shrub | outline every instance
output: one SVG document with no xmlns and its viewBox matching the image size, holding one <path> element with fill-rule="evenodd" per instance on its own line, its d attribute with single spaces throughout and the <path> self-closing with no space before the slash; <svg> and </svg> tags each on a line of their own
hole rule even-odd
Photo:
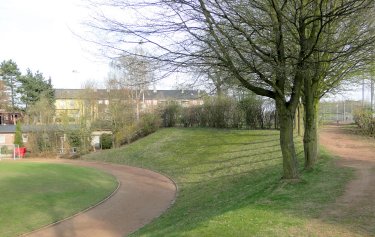
<svg viewBox="0 0 375 237">
<path fill-rule="evenodd" d="M 179 117 L 179 113 L 181 109 L 181 106 L 178 104 L 174 102 L 170 102 L 169 104 L 161 108 L 160 109 L 160 114 L 162 119 L 162 123 L 164 127 L 172 127 L 176 126 Z"/>
<path fill-rule="evenodd" d="M 4 145 L 4 146 L 1 147 L 1 153 L 4 154 L 8 154 L 12 151 L 11 150 L 10 151 L 8 147 Z"/>
<path fill-rule="evenodd" d="M 50 141 L 52 136 L 46 132 L 40 132 L 35 134 L 36 136 L 37 151 L 40 152 L 48 152 L 52 150 L 52 145 Z"/>
<path fill-rule="evenodd" d="M 275 122 L 275 109 L 272 103 L 269 102 L 260 97 L 258 97 L 249 95 L 239 101 L 237 101 L 233 98 L 221 96 L 222 97 L 211 97 L 205 100 L 205 104 L 181 109 L 180 118 L 181 116 L 181 122 L 185 127 L 198 126 L 203 127 L 226 128 L 243 128 L 245 124 L 246 127 L 251 129 L 260 128 L 270 128 Z"/>
<path fill-rule="evenodd" d="M 100 140 L 101 148 L 104 149 L 111 149 L 113 144 L 112 145 L 113 135 L 111 134 L 103 134 L 100 136 Z"/>
<path fill-rule="evenodd" d="M 69 145 L 72 147 L 80 147 L 81 145 L 81 137 L 79 132 L 77 131 L 73 131 L 69 133 L 68 136 Z"/>
<path fill-rule="evenodd" d="M 161 123 L 161 119 L 160 118 L 157 114 L 147 113 L 148 114 L 144 114 L 141 118 L 141 120 L 138 125 L 141 136 L 146 136 L 156 131 L 160 128 Z"/>
<path fill-rule="evenodd" d="M 212 97 L 207 99 L 204 104 L 203 109 L 204 112 L 201 114 L 202 118 L 201 119 L 202 123 L 201 125 L 210 127 L 219 128 L 232 128 L 238 126 L 238 112 L 236 103 L 233 98 L 226 97 L 220 96 L 222 97 Z"/>
<path fill-rule="evenodd" d="M 134 122 L 128 125 L 124 125 L 121 129 L 114 133 L 114 140 L 115 146 L 120 146 L 126 144 L 128 144 L 140 138 L 148 135 L 156 131 L 160 128 L 161 124 L 161 119 L 159 115 L 160 114 L 145 113 L 140 116 L 140 121 L 136 122 Z"/>
<path fill-rule="evenodd" d="M 354 110 L 353 118 L 355 122 L 364 134 L 372 136 L 375 136 L 375 119 L 373 116 L 373 112 L 369 109 L 363 108 L 358 109 Z"/>
<path fill-rule="evenodd" d="M 114 142 L 116 147 L 126 144 L 127 144 L 135 140 L 138 135 L 138 127 L 135 125 L 137 124 L 131 123 L 133 124 L 125 125 L 119 129 L 119 130 L 114 133 Z"/>
<path fill-rule="evenodd" d="M 186 107 L 181 109 L 181 116 L 180 121 L 183 125 L 185 127 L 199 126 L 200 124 L 200 120 L 198 119 L 202 116 L 200 116 L 200 112 L 202 109 L 202 107 L 200 106 L 193 106 L 191 107 Z"/>
<path fill-rule="evenodd" d="M 19 122 L 16 123 L 15 133 L 14 144 L 19 145 L 19 147 L 22 147 L 23 145 L 22 132 L 21 127 L 21 123 Z"/>
<path fill-rule="evenodd" d="M 249 95 L 243 99 L 239 101 L 239 107 L 242 112 L 243 112 L 244 116 L 245 124 L 247 128 L 252 128 L 250 129 L 259 128 L 264 128 L 265 123 L 263 113 L 263 101 L 255 96 L 256 95 Z"/>
</svg>

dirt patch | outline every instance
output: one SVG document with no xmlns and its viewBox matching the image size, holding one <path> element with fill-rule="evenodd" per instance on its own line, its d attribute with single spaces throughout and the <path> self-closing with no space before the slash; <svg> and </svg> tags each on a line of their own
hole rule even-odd
<svg viewBox="0 0 375 237">
<path fill-rule="evenodd" d="M 337 164 L 341 166 L 352 167 L 355 171 L 355 177 L 347 186 L 343 195 L 336 200 L 335 204 L 328 208 L 323 213 L 321 219 L 330 222 L 339 223 L 358 233 L 361 233 L 365 236 L 375 236 L 375 140 L 362 137 L 354 134 L 344 126 L 334 125 L 323 128 L 320 132 L 320 143 L 329 151 L 334 155 L 341 158 L 337 160 Z"/>
<path fill-rule="evenodd" d="M 28 237 L 118 237 L 128 235 L 151 221 L 163 213 L 171 204 L 175 200 L 176 187 L 172 181 L 166 177 L 157 173 L 148 170 L 121 165 L 109 164 L 97 162 L 90 162 L 58 159 L 56 160 L 41 160 L 33 162 L 56 162 L 96 168 L 112 174 L 119 180 L 120 186 L 114 195 L 106 201 L 96 207 L 71 218 L 61 222 L 26 235 Z"/>
</svg>

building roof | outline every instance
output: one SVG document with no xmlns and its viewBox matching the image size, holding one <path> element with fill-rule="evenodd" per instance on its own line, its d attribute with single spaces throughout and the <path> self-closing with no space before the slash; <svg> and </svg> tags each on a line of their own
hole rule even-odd
<svg viewBox="0 0 375 237">
<path fill-rule="evenodd" d="M 0 125 L 0 134 L 11 133 L 15 133 L 15 127 L 17 126 L 13 125 Z"/>
<path fill-rule="evenodd" d="M 32 132 L 59 132 L 68 131 L 79 130 L 79 125 L 75 125 L 71 124 L 67 125 L 55 124 L 51 124 L 49 125 L 22 125 L 21 129 L 23 133 Z M 15 132 L 16 128 L 15 130 L 16 125 L 0 125 L 0 134 L 16 133 Z"/>
<path fill-rule="evenodd" d="M 190 100 L 199 99 L 201 95 L 199 90 L 146 90 L 144 94 L 145 94 L 145 99 L 148 100 Z"/>
<path fill-rule="evenodd" d="M 105 99 L 109 98 L 109 96 L 110 90 L 102 89 L 88 90 L 90 89 L 55 89 L 55 98 L 58 99 L 85 99 L 90 98 L 101 99 Z"/>
<path fill-rule="evenodd" d="M 108 99 L 116 92 L 120 92 L 120 90 L 98 89 L 91 90 L 83 89 L 55 89 L 55 98 L 58 99 L 90 99 L 88 98 L 95 99 Z M 196 90 L 144 90 L 144 98 L 147 100 L 193 100 L 198 99 L 202 96 L 202 91 Z"/>
<path fill-rule="evenodd" d="M 22 128 L 22 132 L 57 132 L 70 131 L 79 130 L 79 125 L 73 124 L 66 125 L 60 124 L 48 124 L 46 125 L 23 125 Z"/>
</svg>

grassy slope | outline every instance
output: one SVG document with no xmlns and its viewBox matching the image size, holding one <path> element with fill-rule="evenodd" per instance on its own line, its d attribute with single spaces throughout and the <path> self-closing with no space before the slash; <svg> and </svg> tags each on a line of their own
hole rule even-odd
<svg viewBox="0 0 375 237">
<path fill-rule="evenodd" d="M 322 210 L 342 192 L 344 183 L 348 180 L 351 174 L 351 170 L 335 168 L 331 159 L 327 157 L 321 160 L 314 171 L 303 174 L 300 183 L 294 185 L 280 181 L 282 164 L 277 131 L 250 131 L 199 129 L 164 129 L 156 133 L 125 147 L 88 155 L 83 159 L 94 160 L 103 160 L 109 162 L 119 163 L 148 168 L 167 174 L 175 180 L 179 187 L 179 194 L 176 202 L 170 210 L 155 221 L 134 234 L 134 236 L 287 236 L 293 235 L 298 236 L 308 235 L 316 232 L 315 228 L 325 227 L 331 233 L 346 231 L 344 227 L 321 222 L 311 227 L 310 221 L 319 216 Z M 298 152 L 301 152 L 301 141 L 297 141 Z"/>
<path fill-rule="evenodd" d="M 107 174 L 92 169 L 67 165 L 32 163 L 23 163 L 0 161 L 0 236 L 4 237 L 9 236 L 15 236 L 32 230 L 64 218 L 80 211 L 98 202 L 110 194 L 114 190 L 117 185 L 115 178 Z"/>
</svg>

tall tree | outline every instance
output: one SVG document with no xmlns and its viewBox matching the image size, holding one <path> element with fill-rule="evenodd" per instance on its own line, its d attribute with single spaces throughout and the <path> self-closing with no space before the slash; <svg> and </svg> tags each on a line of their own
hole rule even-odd
<svg viewBox="0 0 375 237">
<path fill-rule="evenodd" d="M 374 5 L 374 1 L 343 1 L 339 0 L 325 1 L 306 1 L 300 10 L 301 14 L 308 24 L 301 24 L 305 30 L 303 32 L 308 44 L 311 49 L 310 55 L 307 61 L 308 66 L 304 80 L 303 96 L 304 112 L 304 125 L 305 129 L 304 136 L 305 168 L 312 169 L 317 159 L 318 151 L 317 126 L 318 120 L 318 106 L 320 98 L 340 85 L 343 80 L 367 70 L 368 66 L 374 59 L 374 43 L 375 39 L 374 30 L 374 19 L 368 16 L 373 15 Z"/>
<path fill-rule="evenodd" d="M 17 92 L 21 95 L 20 99 L 26 109 L 30 106 L 35 104 L 36 102 L 40 100 L 43 95 L 47 99 L 51 105 L 54 103 L 54 91 L 50 79 L 46 80 L 41 72 L 37 71 L 38 72 L 34 73 L 28 68 L 26 74 L 19 77 L 19 81 L 21 84 L 17 90 Z"/>
<path fill-rule="evenodd" d="M 17 65 L 14 61 L 10 59 L 11 60 L 4 60 L 0 65 L 0 75 L 5 83 L 5 85 L 9 88 L 11 97 L 11 106 L 14 111 L 15 108 L 17 103 L 17 99 L 16 90 L 17 89 L 19 84 L 18 82 L 18 78 L 21 74 L 19 69 Z"/>
<path fill-rule="evenodd" d="M 7 92 L 6 85 L 5 87 L 5 82 L 1 80 L 0 83 L 0 109 L 8 109 L 9 107 L 9 96 Z"/>
<path fill-rule="evenodd" d="M 272 98 L 275 102 L 280 124 L 280 142 L 283 158 L 283 177 L 289 179 L 298 178 L 298 167 L 293 138 L 293 123 L 295 112 L 299 102 L 306 77 L 311 70 L 313 64 L 312 59 L 316 50 L 316 40 L 321 40 L 325 29 L 325 22 L 340 22 L 340 20 L 372 8 L 373 0 L 341 0 L 333 10 L 325 11 L 324 6 L 329 5 L 331 1 L 321 0 L 285 0 L 281 1 L 267 0 L 247 0 L 243 1 L 215 0 L 156 0 L 152 1 L 142 0 L 131 1 L 127 0 L 118 0 L 95 5 L 107 9 L 112 6 L 117 9 L 123 9 L 136 18 L 111 18 L 106 16 L 103 9 L 89 25 L 101 33 L 105 32 L 98 42 L 112 52 L 127 56 L 132 54 L 127 45 L 134 43 L 141 43 L 152 52 L 147 58 L 155 60 L 171 71 L 209 67 L 217 68 L 228 73 L 246 88 L 259 95 Z M 312 4 L 318 4 L 314 15 L 308 14 L 308 7 Z M 333 37 L 333 45 L 342 39 Z M 323 24 L 320 28 L 313 26 Z M 310 90 L 306 85 L 305 90 Z M 317 31 L 313 29 L 322 29 Z"/>
<path fill-rule="evenodd" d="M 46 95 L 43 91 L 39 96 L 38 100 L 33 103 L 28 105 L 26 113 L 27 113 L 27 117 L 28 123 L 32 125 L 39 124 L 52 124 L 53 122 L 53 118 L 55 114 L 55 108 L 54 103 L 51 103 L 51 100 L 48 94 Z"/>
<path fill-rule="evenodd" d="M 111 81 L 112 85 L 116 85 L 120 89 L 126 89 L 130 92 L 131 98 L 135 106 L 136 120 L 139 121 L 140 113 L 140 107 L 141 101 L 144 96 L 144 91 L 147 90 L 150 84 L 153 80 L 154 67 L 150 61 L 145 57 L 145 53 L 142 49 L 138 48 L 134 52 L 135 55 L 127 55 L 121 56 L 114 60 L 111 64 L 112 68 L 115 70 L 115 75 L 111 78 L 112 82 Z"/>
</svg>

